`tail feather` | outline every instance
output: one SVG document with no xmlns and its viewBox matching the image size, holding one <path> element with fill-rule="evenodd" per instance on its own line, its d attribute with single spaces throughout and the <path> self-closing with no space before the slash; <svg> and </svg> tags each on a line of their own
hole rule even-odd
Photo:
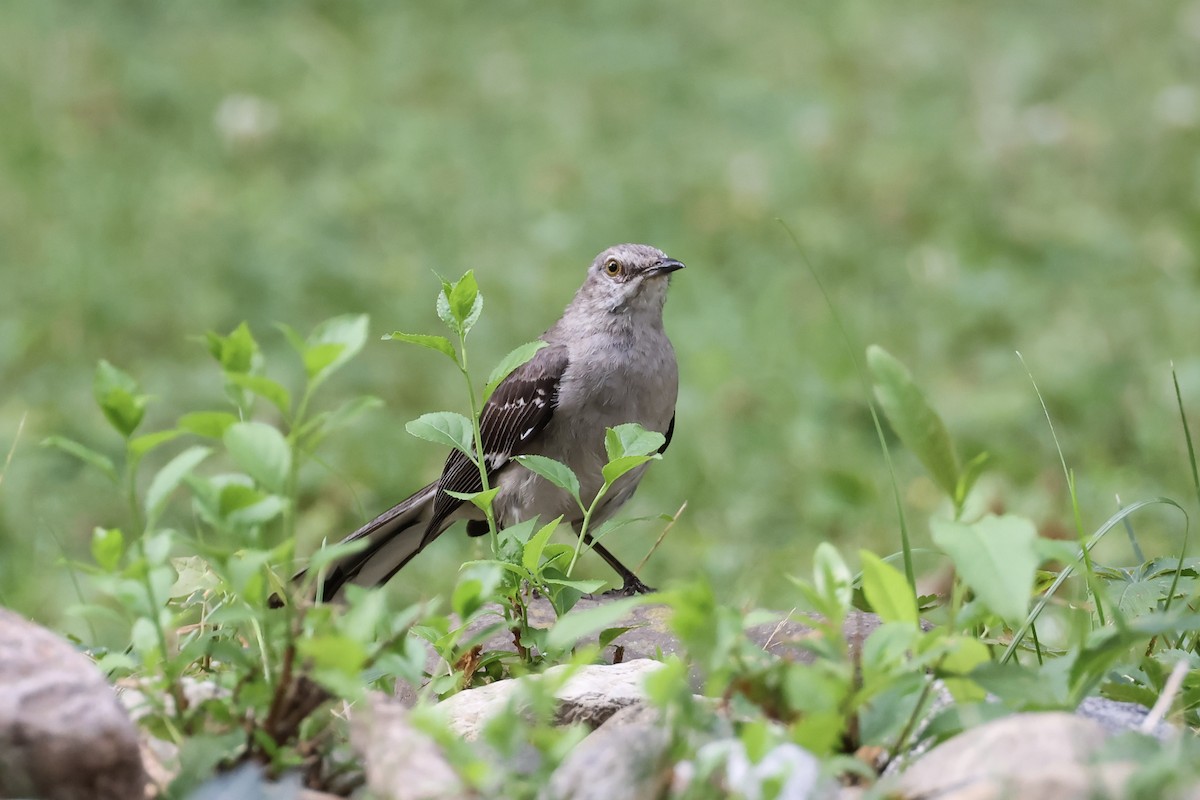
<svg viewBox="0 0 1200 800">
<path fill-rule="evenodd" d="M 336 598 L 347 583 L 371 586 L 383 583 L 423 549 L 441 530 L 426 538 L 426 531 L 432 515 L 436 484 L 430 484 L 366 524 L 343 540 L 347 542 L 365 539 L 370 542 L 366 548 L 334 562 L 327 571 L 323 583 L 318 592 L 323 601 L 328 602 Z M 295 577 L 299 580 L 306 573 L 302 572 Z"/>
</svg>

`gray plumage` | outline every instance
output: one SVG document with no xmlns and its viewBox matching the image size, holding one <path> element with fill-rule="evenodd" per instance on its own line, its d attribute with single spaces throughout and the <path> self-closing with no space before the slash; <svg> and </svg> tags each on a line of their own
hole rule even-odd
<svg viewBox="0 0 1200 800">
<path fill-rule="evenodd" d="M 623 243 L 601 252 L 591 264 L 584 282 L 558 321 L 539 338 L 547 344 L 499 385 L 482 410 L 480 421 L 490 485 L 500 487 L 492 507 L 501 528 L 537 516 L 544 522 L 561 515 L 577 529 L 583 515 L 568 494 L 511 460 L 515 454 L 540 454 L 567 464 L 579 478 L 583 501 L 590 502 L 602 484 L 601 469 L 606 461 L 604 429 L 632 421 L 671 439 L 679 380 L 674 350 L 664 331 L 662 315 L 670 274 L 684 266 L 653 246 Z M 458 520 L 466 519 L 472 536 L 487 531 L 480 510 L 450 496 L 447 491 L 467 493 L 482 489 L 477 467 L 456 450 L 448 457 L 441 477 L 348 536 L 346 541 L 368 539 L 368 547 L 331 565 L 320 592 L 324 599 L 333 599 L 347 582 L 374 585 L 387 581 L 428 544 Z M 646 469 L 646 464 L 618 479 L 593 516 L 593 527 L 607 520 L 632 496 Z M 594 549 L 622 576 L 624 593 L 650 591 L 604 547 L 592 542 Z"/>
</svg>

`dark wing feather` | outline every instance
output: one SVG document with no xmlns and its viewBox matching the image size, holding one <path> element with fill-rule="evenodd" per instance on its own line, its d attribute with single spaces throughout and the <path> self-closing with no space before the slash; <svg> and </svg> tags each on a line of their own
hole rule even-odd
<svg viewBox="0 0 1200 800">
<path fill-rule="evenodd" d="M 497 387 L 483 408 L 480 420 L 481 434 L 489 477 L 507 463 L 511 457 L 526 452 L 527 447 L 544 429 L 552 417 L 557 404 L 559 383 L 568 363 L 567 348 L 561 345 L 550 345 L 539 350 L 532 359 L 516 369 Z M 436 536 L 442 523 L 464 502 L 451 496 L 446 492 L 473 493 L 483 489 L 478 469 L 462 452 L 455 450 L 447 458 L 435 498 L 433 516 L 426 530 L 426 540 Z"/>
<path fill-rule="evenodd" d="M 670 445 L 673 435 L 675 427 L 675 414 L 673 414 L 664 437 L 664 442 L 657 452 L 660 454 L 664 453 Z"/>
</svg>

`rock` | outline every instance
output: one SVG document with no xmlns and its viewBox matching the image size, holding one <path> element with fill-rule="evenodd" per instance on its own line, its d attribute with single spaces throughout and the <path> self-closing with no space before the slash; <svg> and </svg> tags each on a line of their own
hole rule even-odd
<svg viewBox="0 0 1200 800">
<path fill-rule="evenodd" d="M 594 727 L 599 726 L 618 711 L 645 699 L 642 684 L 646 675 L 662 666 L 661 662 L 641 659 L 617 664 L 585 666 L 577 669 L 556 693 L 558 704 L 555 720 L 560 723 L 582 722 Z M 436 706 L 454 731 L 468 740 L 477 739 L 488 719 L 501 712 L 527 682 L 552 679 L 569 667 L 559 666 L 548 670 L 542 675 L 501 681 L 461 692 L 446 699 Z"/>
<path fill-rule="evenodd" d="M 663 796 L 672 776 L 669 755 L 671 732 L 661 719 L 657 710 L 638 703 L 618 711 L 574 748 L 553 773 L 539 796 L 539 800 L 655 800 Z"/>
<path fill-rule="evenodd" d="M 1063 712 L 1014 714 L 966 731 L 932 749 L 902 774 L 897 784 L 901 797 L 946 800 L 997 800 L 1016 796 L 1025 800 L 1067 800 L 1092 798 L 1097 791 L 1118 791 L 1133 767 L 1127 764 L 1089 765 L 1103 747 L 1108 734 L 1100 724 Z"/>
<path fill-rule="evenodd" d="M 688 790 L 698 773 L 705 775 L 712 786 L 711 793 L 750 800 L 771 797 L 781 800 L 822 800 L 836 796 L 837 788 L 833 781 L 821 781 L 821 765 L 815 756 L 795 744 L 785 743 L 776 746 L 755 763 L 751 761 L 742 742 L 736 738 L 727 737 L 714 740 L 699 747 L 693 761 L 682 761 L 675 765 L 672 783 L 674 795 L 692 795 L 698 792 Z"/>
<path fill-rule="evenodd" d="M 1149 715 L 1149 709 L 1137 703 L 1120 702 L 1100 697 L 1088 697 L 1083 700 L 1076 709 L 1075 714 L 1095 721 L 1111 733 L 1130 731 L 1141 732 L 1141 725 Z M 1148 734 L 1160 740 L 1164 740 L 1177 733 L 1177 729 L 1167 722 L 1159 722 Z"/>
<path fill-rule="evenodd" d="M 0 609 L 0 797 L 37 797 L 49 800 L 128 800 L 143 797 L 145 782 L 136 729 L 105 679 L 90 660 L 58 636 L 5 609 Z"/>
<path fill-rule="evenodd" d="M 374 692 L 351 717 L 351 743 L 362 758 L 369 792 L 380 800 L 455 800 L 474 796 L 447 761 L 441 749 L 434 740 L 410 722 L 410 709 L 380 694 Z"/>
</svg>

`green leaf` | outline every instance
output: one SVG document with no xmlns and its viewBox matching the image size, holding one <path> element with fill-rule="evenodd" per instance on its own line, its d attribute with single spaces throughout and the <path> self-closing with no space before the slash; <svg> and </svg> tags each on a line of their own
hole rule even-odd
<svg viewBox="0 0 1200 800">
<path fill-rule="evenodd" d="M 142 435 L 131 439 L 128 444 L 129 452 L 135 459 L 139 459 L 154 449 L 184 434 L 183 430 L 170 429 Z"/>
<path fill-rule="evenodd" d="M 241 373 L 231 373 L 226 376 L 230 383 L 247 390 L 265 399 L 277 408 L 285 417 L 290 413 L 291 405 L 291 397 L 286 388 L 276 381 L 265 376 Z"/>
<path fill-rule="evenodd" d="M 531 471 L 547 480 L 556 486 L 566 491 L 579 503 L 580 499 L 580 483 L 574 472 L 564 464 L 548 457 L 537 455 L 523 455 L 514 457 L 515 461 Z"/>
<path fill-rule="evenodd" d="M 361 350 L 367 339 L 369 317 L 364 314 L 334 317 L 318 325 L 306 340 L 302 354 L 311 389 L 316 387 Z"/>
<path fill-rule="evenodd" d="M 118 529 L 109 529 L 96 527 L 93 532 L 91 544 L 91 553 L 97 564 L 105 571 L 112 572 L 117 568 L 124 550 L 124 538 L 122 532 Z"/>
<path fill-rule="evenodd" d="M 647 430 L 637 423 L 627 423 L 605 430 L 605 446 L 608 459 L 611 462 L 626 456 L 647 456 L 658 453 L 665 443 L 665 436 L 660 433 Z"/>
<path fill-rule="evenodd" d="M 53 447 L 71 455 L 83 462 L 99 470 L 116 484 L 120 480 L 113 462 L 110 458 L 76 441 L 60 436 L 49 436 L 41 442 L 42 446 Z"/>
<path fill-rule="evenodd" d="M 580 611 L 573 611 L 560 618 L 550 629 L 546 638 L 546 645 L 552 651 L 563 651 L 573 647 L 581 638 L 614 626 L 618 622 L 624 620 L 632 609 L 647 602 L 644 597 L 631 597 L 617 600 Z"/>
<path fill-rule="evenodd" d="M 867 362 L 874 381 L 874 393 L 884 413 L 901 441 L 917 456 L 936 482 L 949 497 L 956 498 L 959 484 L 959 467 L 953 444 L 942 420 L 928 402 L 905 366 L 880 347 L 873 345 L 867 348 Z"/>
<path fill-rule="evenodd" d="M 454 448 L 468 455 L 474 460 L 474 429 L 470 420 L 465 416 L 452 412 L 431 412 L 405 424 L 406 430 L 412 435 L 422 439 Z"/>
<path fill-rule="evenodd" d="M 235 462 L 258 483 L 273 492 L 284 493 L 291 466 L 292 453 L 285 438 L 276 428 L 261 422 L 240 422 L 228 427 L 223 438 L 225 445 Z"/>
<path fill-rule="evenodd" d="M 529 361 L 541 349 L 547 346 L 547 342 L 536 340 L 517 347 L 504 356 L 492 371 L 487 380 L 484 390 L 484 401 L 488 399 L 502 381 L 516 369 Z"/>
<path fill-rule="evenodd" d="M 489 490 L 469 493 L 464 493 L 447 491 L 446 493 L 455 498 L 461 500 L 471 503 L 482 510 L 486 510 L 491 505 L 499 491 L 499 487 L 494 487 Z"/>
<path fill-rule="evenodd" d="M 223 337 L 211 331 L 206 334 L 206 339 L 210 352 L 227 374 L 249 373 L 261 365 L 261 351 L 247 324 L 243 321 L 227 336 Z"/>
<path fill-rule="evenodd" d="M 656 455 L 630 455 L 622 456 L 608 462 L 602 469 L 602 476 L 606 484 L 613 484 L 618 478 L 652 460 L 657 460 L 661 457 Z"/>
<path fill-rule="evenodd" d="M 446 337 L 436 335 L 412 334 L 395 331 L 382 337 L 386 340 L 401 341 L 415 344 L 442 353 L 458 364 L 458 358 L 453 345 Z"/>
<path fill-rule="evenodd" d="M 228 428 L 238 422 L 238 417 L 228 412 L 208 411 L 210 412 L 197 412 L 186 414 L 180 417 L 177 424 L 179 429 L 194 434 L 208 438 L 221 439 Z"/>
<path fill-rule="evenodd" d="M 383 401 L 376 396 L 365 395 L 350 399 L 335 409 L 317 414 L 302 425 L 296 434 L 303 444 L 303 448 L 311 453 L 327 435 L 349 424 L 364 412 L 383 406 Z"/>
<path fill-rule="evenodd" d="M 991 456 L 986 452 L 981 452 L 965 464 L 960 472 L 954 500 L 957 507 L 961 508 L 974 485 L 982 474 L 985 466 Z"/>
<path fill-rule="evenodd" d="M 1037 551 L 1037 533 L 1033 521 L 1014 515 L 996 516 L 990 515 L 970 524 L 935 519 L 930 522 L 933 542 L 952 559 L 958 574 L 986 607 L 1010 625 L 1019 626 L 1026 618 L 1039 557 Z"/>
<path fill-rule="evenodd" d="M 853 577 L 847 565 L 836 548 L 827 542 L 821 542 L 815 550 L 813 571 L 814 579 L 813 586 L 818 595 L 829 607 L 826 612 L 836 609 L 844 616 L 853 602 Z"/>
<path fill-rule="evenodd" d="M 984 643 L 974 638 L 956 636 L 947 641 L 948 651 L 940 663 L 939 672 L 947 689 L 958 703 L 981 702 L 986 698 L 986 691 L 969 678 L 968 674 L 977 667 L 991 662 L 991 653 Z"/>
<path fill-rule="evenodd" d="M 152 528 L 163 510 L 170 495 L 193 469 L 211 453 L 210 447 L 196 446 L 183 451 L 174 457 L 156 473 L 147 490 L 143 503 L 148 527 Z"/>
<path fill-rule="evenodd" d="M 123 437 L 128 439 L 142 422 L 148 398 L 139 393 L 139 387 L 134 379 L 105 360 L 100 360 L 94 379 L 94 394 L 96 402 L 109 422 Z"/>
<path fill-rule="evenodd" d="M 532 536 L 524 548 L 522 556 L 522 565 L 533 574 L 537 573 L 543 551 L 547 543 L 561 521 L 563 516 L 559 516 L 540 528 L 537 533 Z"/>
<path fill-rule="evenodd" d="M 470 270 L 452 285 L 447 295 L 447 300 L 451 314 L 460 327 L 463 336 L 471 329 L 481 313 L 483 301 L 478 289 L 478 283 Z"/>
<path fill-rule="evenodd" d="M 915 624 L 918 620 L 918 613 L 913 591 L 902 573 L 869 551 L 859 550 L 863 569 L 863 590 L 868 602 L 874 611 L 886 622 L 903 622 Z"/>
<path fill-rule="evenodd" d="M 465 623 L 470 620 L 473 614 L 485 604 L 487 598 L 483 597 L 483 585 L 481 580 L 470 578 L 466 578 L 459 581 L 453 591 L 451 598 L 451 607 L 455 614 Z"/>
</svg>

